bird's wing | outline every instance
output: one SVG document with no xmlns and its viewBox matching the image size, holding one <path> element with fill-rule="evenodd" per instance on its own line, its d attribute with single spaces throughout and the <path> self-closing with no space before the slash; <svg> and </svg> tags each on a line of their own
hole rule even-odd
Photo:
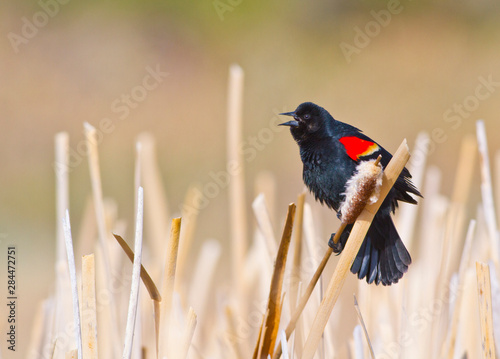
<svg viewBox="0 0 500 359">
<path fill-rule="evenodd" d="M 353 160 L 357 162 L 361 159 L 368 159 L 371 157 L 377 157 L 380 153 L 384 157 L 383 149 L 376 143 L 367 137 L 365 136 L 345 136 L 338 139 L 345 149 L 348 156 Z M 387 162 L 391 159 L 388 157 Z"/>
<path fill-rule="evenodd" d="M 360 133 L 355 135 L 348 135 L 340 138 L 339 141 L 345 149 L 347 154 L 352 160 L 356 162 L 374 159 L 381 155 L 381 163 L 384 169 L 392 158 L 392 155 L 386 150 L 368 137 Z M 405 167 L 394 185 L 394 196 L 392 200 L 392 211 L 394 212 L 398 205 L 396 201 L 402 201 L 414 204 L 418 202 L 409 194 L 413 194 L 422 197 L 422 196 L 418 190 L 411 181 L 411 174 Z"/>
</svg>

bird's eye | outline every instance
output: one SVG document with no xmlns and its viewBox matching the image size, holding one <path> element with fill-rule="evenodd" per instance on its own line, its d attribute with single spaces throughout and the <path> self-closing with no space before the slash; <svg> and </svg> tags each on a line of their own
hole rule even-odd
<svg viewBox="0 0 500 359">
<path fill-rule="evenodd" d="M 303 120 L 309 120 L 311 116 L 309 115 L 311 114 L 305 114 L 303 118 L 305 119 Z"/>
</svg>

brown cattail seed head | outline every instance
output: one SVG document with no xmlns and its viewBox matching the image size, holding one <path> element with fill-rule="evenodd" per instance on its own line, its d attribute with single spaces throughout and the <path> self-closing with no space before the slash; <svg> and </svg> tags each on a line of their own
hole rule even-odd
<svg viewBox="0 0 500 359">
<path fill-rule="evenodd" d="M 366 205 L 375 203 L 377 201 L 382 181 L 383 173 L 381 164 L 376 164 L 376 160 L 371 160 L 369 161 L 363 161 L 359 163 L 353 176 L 346 182 L 345 200 L 340 206 L 341 222 L 347 224 L 354 223 L 356 219 Z"/>
</svg>

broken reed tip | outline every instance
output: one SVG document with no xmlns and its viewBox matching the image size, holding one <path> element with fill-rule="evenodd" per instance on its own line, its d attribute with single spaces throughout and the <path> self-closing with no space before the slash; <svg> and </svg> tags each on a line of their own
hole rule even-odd
<svg viewBox="0 0 500 359">
<path fill-rule="evenodd" d="M 375 203 L 377 200 L 379 195 L 382 182 L 382 167 L 379 162 L 379 158 L 374 160 L 360 162 L 357 166 L 354 174 L 347 182 L 344 202 L 340 205 L 341 222 L 347 224 L 354 223 L 356 219 L 366 205 Z"/>
<path fill-rule="evenodd" d="M 236 63 L 234 63 L 230 65 L 230 70 L 231 74 L 238 76 L 242 76 L 243 75 L 243 71 L 242 67 L 238 64 Z"/>
<path fill-rule="evenodd" d="M 84 122 L 83 125 L 86 132 L 88 132 L 95 131 L 95 127 L 89 123 L 88 122 Z"/>
</svg>

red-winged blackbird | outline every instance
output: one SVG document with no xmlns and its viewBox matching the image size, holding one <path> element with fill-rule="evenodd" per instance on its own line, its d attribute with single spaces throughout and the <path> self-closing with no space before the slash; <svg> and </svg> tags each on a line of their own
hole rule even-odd
<svg viewBox="0 0 500 359">
<path fill-rule="evenodd" d="M 316 199 L 335 210 L 339 216 L 339 208 L 345 197 L 346 183 L 354 173 L 358 162 L 377 158 L 381 154 L 381 164 L 385 168 L 393 156 L 381 146 L 353 126 L 336 120 L 323 108 L 311 102 L 304 102 L 295 111 L 281 114 L 294 117 L 294 119 L 281 125 L 289 126 L 292 135 L 300 148 L 300 154 L 303 164 L 303 180 Z M 359 280 L 365 278 L 368 283 L 390 285 L 397 282 L 407 271 L 412 259 L 399 236 L 390 215 L 398 206 L 398 201 L 416 204 L 417 202 L 410 194 L 422 197 L 420 193 L 410 180 L 411 175 L 405 167 L 396 182 L 377 212 L 351 268 L 351 272 L 358 275 Z M 353 224 L 346 227 L 337 245 L 333 245 L 333 233 L 329 242 L 335 253 L 340 253 L 344 247 Z"/>
</svg>

